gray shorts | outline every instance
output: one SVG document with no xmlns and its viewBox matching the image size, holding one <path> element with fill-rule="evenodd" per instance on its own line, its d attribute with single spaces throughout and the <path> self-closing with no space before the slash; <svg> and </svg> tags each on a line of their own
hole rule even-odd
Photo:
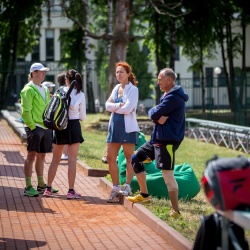
<svg viewBox="0 0 250 250">
<path fill-rule="evenodd" d="M 35 129 L 31 131 L 28 127 L 25 127 L 25 131 L 27 135 L 27 149 L 29 152 L 34 151 L 35 151 L 38 153 L 47 153 L 52 152 L 52 130 L 48 129 L 44 129 L 40 127 L 36 127 Z"/>
<path fill-rule="evenodd" d="M 178 148 L 180 146 L 171 144 L 166 145 L 154 144 L 153 144 L 149 141 L 148 141 L 140 147 L 137 151 L 136 155 L 140 155 L 140 159 L 145 158 L 145 160 L 148 156 L 152 161 L 155 160 L 157 168 L 163 170 L 174 170 L 175 162 L 175 152 Z"/>
</svg>

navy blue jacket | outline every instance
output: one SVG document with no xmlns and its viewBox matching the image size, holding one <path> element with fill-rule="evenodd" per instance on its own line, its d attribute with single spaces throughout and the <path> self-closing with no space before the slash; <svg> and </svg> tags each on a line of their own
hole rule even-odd
<svg viewBox="0 0 250 250">
<path fill-rule="evenodd" d="M 181 86 L 175 86 L 167 93 L 169 94 L 163 95 L 160 99 L 160 103 L 156 106 L 152 108 L 147 112 L 150 118 L 155 124 L 154 130 L 151 135 L 151 143 L 156 144 L 154 143 L 165 144 L 163 145 L 169 144 L 180 145 L 180 144 L 184 138 L 185 128 L 185 104 L 188 100 L 188 95 L 186 94 Z M 168 118 L 164 124 L 160 125 L 157 121 L 161 116 L 168 116 Z"/>
</svg>

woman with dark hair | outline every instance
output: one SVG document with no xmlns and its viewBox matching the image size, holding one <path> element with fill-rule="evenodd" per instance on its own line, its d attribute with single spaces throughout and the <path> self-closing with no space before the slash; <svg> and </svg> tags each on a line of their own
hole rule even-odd
<svg viewBox="0 0 250 250">
<path fill-rule="evenodd" d="M 62 72 L 64 73 L 59 74 L 57 77 L 57 81 L 59 85 L 59 87 L 67 85 L 66 84 L 65 77 L 66 73 Z"/>
<path fill-rule="evenodd" d="M 67 195 L 67 199 L 78 199 L 82 196 L 76 192 L 74 188 L 75 179 L 76 175 L 76 162 L 80 143 L 84 141 L 82 134 L 80 122 L 86 119 L 86 109 L 85 96 L 82 91 L 82 77 L 78 72 L 73 69 L 67 71 L 65 75 L 66 86 L 63 88 L 67 92 L 73 80 L 77 80 L 75 86 L 70 95 L 69 118 L 67 129 L 63 130 L 54 131 L 53 140 L 53 156 L 52 161 L 49 168 L 48 175 L 48 184 L 43 196 L 52 196 L 52 183 L 55 177 L 58 165 L 59 165 L 64 145 L 68 145 L 68 175 L 69 189 Z"/>
<path fill-rule="evenodd" d="M 118 62 L 116 65 L 116 77 L 119 83 L 114 88 L 110 96 L 105 105 L 107 111 L 111 112 L 108 131 L 107 144 L 107 161 L 109 165 L 109 172 L 111 176 L 113 184 L 113 187 L 107 202 L 119 202 L 119 193 L 126 196 L 131 193 L 130 184 L 134 175 L 134 172 L 131 164 L 132 156 L 134 152 L 135 146 L 138 142 L 138 135 L 139 127 L 136 118 L 136 109 L 138 101 L 138 89 L 136 86 L 137 82 L 130 65 L 126 62 Z M 117 156 L 121 146 L 123 147 L 124 155 L 126 159 L 126 182 L 121 188 L 119 181 L 119 170 L 117 164 Z"/>
<path fill-rule="evenodd" d="M 66 73 L 64 72 L 60 74 L 57 77 L 57 81 L 59 85 L 59 87 L 65 86 L 66 84 L 65 77 Z M 66 145 L 64 145 L 63 151 L 62 153 L 61 160 L 68 160 L 68 146 Z"/>
</svg>

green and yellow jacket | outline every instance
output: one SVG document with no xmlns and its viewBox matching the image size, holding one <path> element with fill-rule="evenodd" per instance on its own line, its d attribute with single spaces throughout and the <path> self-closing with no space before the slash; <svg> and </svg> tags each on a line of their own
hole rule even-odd
<svg viewBox="0 0 250 250">
<path fill-rule="evenodd" d="M 43 113 L 46 106 L 49 103 L 50 99 L 50 94 L 48 88 L 44 88 L 45 90 L 45 97 L 46 95 L 45 101 L 41 94 L 37 89 L 32 83 L 29 83 L 25 85 L 20 94 L 21 100 L 21 105 L 22 111 L 21 116 L 23 120 L 23 121 L 31 130 L 35 129 L 36 125 L 41 127 L 46 128 L 43 123 Z"/>
</svg>

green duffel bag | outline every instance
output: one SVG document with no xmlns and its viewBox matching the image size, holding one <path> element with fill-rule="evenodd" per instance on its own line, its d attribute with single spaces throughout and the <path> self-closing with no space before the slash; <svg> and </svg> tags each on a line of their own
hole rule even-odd
<svg viewBox="0 0 250 250">
<path fill-rule="evenodd" d="M 195 175 L 194 171 L 188 163 L 184 163 L 181 165 L 175 165 L 174 174 L 179 187 L 179 198 L 185 198 L 190 199 L 194 197 L 199 193 L 200 189 L 200 184 Z M 146 175 L 148 190 L 150 195 L 155 196 L 159 198 L 169 198 L 168 191 L 166 185 L 162 176 L 161 170 L 157 169 L 155 165 L 155 161 L 153 161 L 148 163 L 144 163 L 146 171 Z M 124 156 L 123 149 L 121 148 L 118 155 L 119 178 L 121 184 L 124 184 L 126 180 L 126 160 Z M 131 183 L 132 192 L 139 190 L 139 186 L 135 175 Z M 139 133 L 139 144 L 135 149 L 135 151 L 138 147 L 146 142 L 145 137 L 143 133 Z"/>
</svg>

